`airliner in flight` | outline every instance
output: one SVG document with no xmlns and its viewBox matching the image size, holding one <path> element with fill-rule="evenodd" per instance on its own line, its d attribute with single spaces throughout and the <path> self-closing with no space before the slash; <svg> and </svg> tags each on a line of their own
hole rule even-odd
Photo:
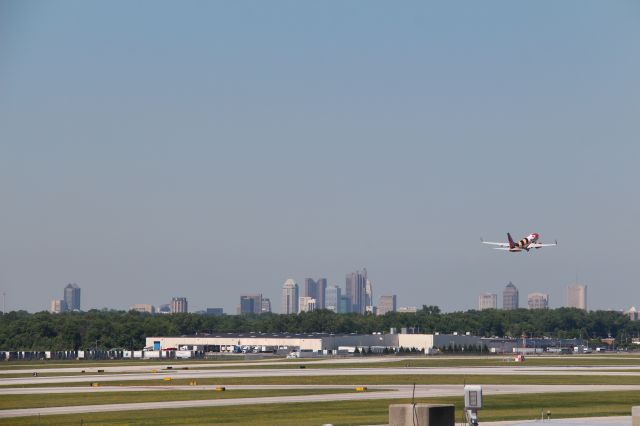
<svg viewBox="0 0 640 426">
<path fill-rule="evenodd" d="M 547 244 L 537 243 L 540 236 L 538 233 L 532 233 L 526 237 L 521 239 L 517 242 L 514 242 L 510 234 L 511 233 L 507 233 L 508 243 L 494 242 L 487 242 L 481 239 L 482 244 L 494 245 L 499 247 L 494 247 L 494 249 L 499 250 L 506 250 L 512 252 L 520 252 L 524 251 L 528 252 L 529 250 L 534 248 L 537 249 L 544 247 L 553 246 L 557 246 L 557 240 L 552 244 Z"/>
</svg>

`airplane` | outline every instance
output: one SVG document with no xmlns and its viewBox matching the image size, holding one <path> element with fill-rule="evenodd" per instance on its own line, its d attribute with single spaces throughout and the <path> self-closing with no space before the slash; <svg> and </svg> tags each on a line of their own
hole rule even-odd
<svg viewBox="0 0 640 426">
<path fill-rule="evenodd" d="M 518 243 L 514 242 L 510 234 L 511 233 L 507 233 L 508 243 L 492 242 L 487 242 L 481 239 L 482 244 L 494 245 L 499 247 L 494 247 L 494 249 L 499 250 L 506 250 L 512 252 L 520 252 L 524 251 L 528 252 L 532 248 L 538 249 L 544 247 L 553 246 L 557 246 L 557 240 L 552 244 L 546 244 L 538 243 L 539 234 L 534 232 L 517 242 Z"/>
</svg>

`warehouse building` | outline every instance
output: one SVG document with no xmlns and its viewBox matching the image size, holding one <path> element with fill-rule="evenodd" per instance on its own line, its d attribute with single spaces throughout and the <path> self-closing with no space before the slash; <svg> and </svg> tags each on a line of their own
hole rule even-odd
<svg viewBox="0 0 640 426">
<path fill-rule="evenodd" d="M 318 353 L 334 354 L 343 351 L 353 352 L 354 348 L 363 349 L 372 348 L 372 352 L 381 352 L 386 348 L 390 350 L 407 349 L 414 349 L 428 353 L 436 348 L 456 345 L 460 346 L 479 345 L 482 340 L 476 336 L 452 334 L 448 335 L 438 334 L 384 334 L 380 333 L 368 334 L 329 334 L 319 333 L 305 334 L 283 333 L 223 333 L 219 334 L 172 337 L 146 337 L 146 347 L 148 351 L 179 350 L 189 350 L 207 353 L 216 352 L 273 352 L 278 350 L 297 351 L 310 351 Z"/>
</svg>

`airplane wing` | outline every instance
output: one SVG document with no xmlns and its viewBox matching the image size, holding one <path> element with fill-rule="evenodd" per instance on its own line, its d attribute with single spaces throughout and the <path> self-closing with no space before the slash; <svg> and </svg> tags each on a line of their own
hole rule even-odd
<svg viewBox="0 0 640 426">
<path fill-rule="evenodd" d="M 481 239 L 481 243 L 485 244 L 492 245 L 509 248 L 510 247 L 508 243 L 494 242 L 488 242 Z"/>
<path fill-rule="evenodd" d="M 492 249 L 499 250 L 505 250 L 509 251 L 511 249 L 508 247 L 495 247 Z"/>
<path fill-rule="evenodd" d="M 557 246 L 557 241 L 556 243 L 550 244 L 533 243 L 528 246 L 528 248 L 537 248 L 553 246 Z"/>
</svg>

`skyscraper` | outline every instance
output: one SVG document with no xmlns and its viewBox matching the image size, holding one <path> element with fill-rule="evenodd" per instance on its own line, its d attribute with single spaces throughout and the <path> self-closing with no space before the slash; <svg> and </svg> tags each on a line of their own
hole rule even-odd
<svg viewBox="0 0 640 426">
<path fill-rule="evenodd" d="M 575 308 L 585 310 L 587 309 L 587 285 L 582 285 L 576 284 L 568 286 L 567 297 L 567 306 L 571 308 Z"/>
<path fill-rule="evenodd" d="M 548 309 L 549 305 L 549 295 L 541 293 L 532 293 L 528 295 L 528 309 Z"/>
<path fill-rule="evenodd" d="M 497 309 L 497 294 L 486 293 L 479 295 L 479 310 L 493 309 Z"/>
<path fill-rule="evenodd" d="M 340 297 L 339 308 L 338 312 L 341 313 L 350 313 L 353 305 L 352 304 L 351 299 L 349 295 L 341 295 Z"/>
<path fill-rule="evenodd" d="M 240 296 L 240 307 L 239 314 L 262 314 L 262 294 L 246 294 Z"/>
<path fill-rule="evenodd" d="M 314 298 L 316 301 L 316 309 L 325 309 L 325 292 L 327 285 L 327 278 L 321 278 L 316 281 L 311 278 L 306 278 L 305 280 L 303 296 L 308 297 Z"/>
<path fill-rule="evenodd" d="M 366 292 L 367 272 L 364 268 L 363 271 L 356 271 L 346 275 L 346 294 L 351 298 L 351 307 L 350 312 L 364 314 L 366 309 Z"/>
<path fill-rule="evenodd" d="M 397 309 L 397 298 L 395 294 L 390 296 L 380 296 L 378 305 L 377 314 L 382 316 L 388 312 L 395 312 Z"/>
<path fill-rule="evenodd" d="M 365 283 L 365 299 L 364 303 L 366 312 L 375 312 L 374 305 L 374 297 L 373 292 L 372 283 L 367 276 L 366 269 L 363 269 L 366 278 Z"/>
<path fill-rule="evenodd" d="M 283 286 L 282 295 L 282 312 L 285 314 L 294 314 L 298 313 L 298 301 L 299 295 L 298 284 L 291 278 L 286 280 Z"/>
<path fill-rule="evenodd" d="M 315 299 L 316 299 L 316 309 L 325 309 L 326 303 L 325 299 L 327 286 L 327 278 L 319 278 L 316 283 L 317 287 L 317 291 Z"/>
<path fill-rule="evenodd" d="M 270 313 L 272 312 L 270 299 L 268 298 L 263 298 L 262 301 L 261 313 Z"/>
<path fill-rule="evenodd" d="M 69 283 L 64 289 L 64 299 L 66 306 L 67 310 L 72 311 L 80 311 L 80 303 L 81 299 L 80 287 L 74 283 Z"/>
<path fill-rule="evenodd" d="M 508 310 L 519 309 L 519 294 L 518 290 L 515 285 L 510 281 L 506 286 L 503 292 L 503 309 Z"/>
<path fill-rule="evenodd" d="M 188 311 L 188 306 L 187 299 L 184 297 L 174 297 L 171 301 L 171 312 L 172 314 L 179 313 L 187 313 Z"/>
<path fill-rule="evenodd" d="M 338 313 L 340 312 L 340 308 L 341 288 L 338 286 L 331 286 L 326 288 L 325 295 L 325 308 L 334 312 Z"/>
</svg>

